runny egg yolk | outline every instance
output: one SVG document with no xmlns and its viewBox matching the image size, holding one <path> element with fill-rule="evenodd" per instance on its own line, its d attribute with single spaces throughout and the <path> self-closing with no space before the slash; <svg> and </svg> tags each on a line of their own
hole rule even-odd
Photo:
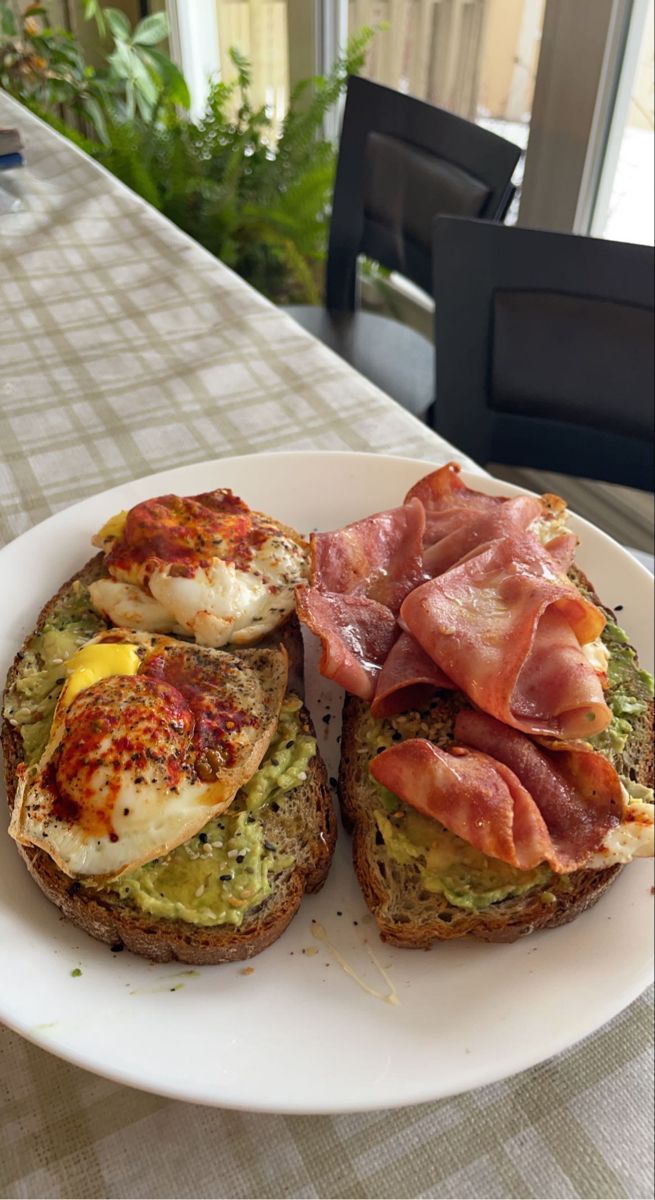
<svg viewBox="0 0 655 1200">
<path fill-rule="evenodd" d="M 100 680 L 112 676 L 136 675 L 142 662 L 136 645 L 124 643 L 95 643 L 84 647 L 65 662 L 64 667 L 67 677 L 59 699 L 59 708 L 68 708 L 78 694 Z"/>
<path fill-rule="evenodd" d="M 107 542 L 119 539 L 123 534 L 128 514 L 128 510 L 122 510 L 108 519 L 99 531 L 94 540 L 96 544 L 101 545 Z"/>
</svg>

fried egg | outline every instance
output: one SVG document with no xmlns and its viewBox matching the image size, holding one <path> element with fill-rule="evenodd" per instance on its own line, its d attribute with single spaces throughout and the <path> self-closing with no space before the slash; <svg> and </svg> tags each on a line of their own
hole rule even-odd
<svg viewBox="0 0 655 1200">
<path fill-rule="evenodd" d="M 161 856 L 199 832 L 210 818 L 227 809 L 239 787 L 253 776 L 273 736 L 287 681 L 287 655 L 281 650 L 249 650 L 239 656 L 147 634 L 118 629 L 103 632 L 62 665 L 64 680 L 44 754 L 33 768 L 19 768 L 20 779 L 9 832 L 21 844 L 41 847 L 69 877 L 109 879 Z"/>
<path fill-rule="evenodd" d="M 105 551 L 108 576 L 92 584 L 89 591 L 95 608 L 113 624 L 156 632 L 169 632 L 192 636 L 198 644 L 213 647 L 252 644 L 277 627 L 294 608 L 294 589 L 307 575 L 307 545 L 296 533 L 263 514 L 252 511 L 227 489 L 187 498 L 167 496 L 149 500 L 110 519 L 93 541 Z"/>
<path fill-rule="evenodd" d="M 600 847 L 585 864 L 585 869 L 602 869 L 612 866 L 626 863 L 640 857 L 653 857 L 655 849 L 653 789 L 626 779 L 621 780 L 624 808 L 621 822 L 608 831 Z"/>
</svg>

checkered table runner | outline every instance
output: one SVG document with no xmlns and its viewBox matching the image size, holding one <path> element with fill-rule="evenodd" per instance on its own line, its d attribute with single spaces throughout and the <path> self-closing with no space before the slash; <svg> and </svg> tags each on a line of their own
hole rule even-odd
<svg viewBox="0 0 655 1200">
<path fill-rule="evenodd" d="M 64 506 L 121 482 L 166 468 L 224 455 L 279 449 L 347 449 L 406 454 L 441 464 L 454 454 L 449 446 L 403 411 L 77 150 L 0 92 L 0 124 L 19 126 L 26 144 L 27 168 L 2 181 L 18 202 L 0 216 L 0 545 Z M 0 1195 L 17 1197 L 648 1197 L 652 1195 L 652 1128 L 651 1001 L 647 994 L 609 1025 L 568 1053 L 511 1080 L 450 1100 L 388 1113 L 302 1118 L 239 1114 L 173 1102 L 118 1086 L 59 1061 L 6 1030 L 0 1032 Z"/>
</svg>

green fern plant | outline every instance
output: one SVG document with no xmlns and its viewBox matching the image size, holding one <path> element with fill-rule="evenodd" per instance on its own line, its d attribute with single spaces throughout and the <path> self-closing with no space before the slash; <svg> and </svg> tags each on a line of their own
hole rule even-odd
<svg viewBox="0 0 655 1200">
<path fill-rule="evenodd" d="M 49 28 L 45 7 L 31 4 L 23 15 L 22 36 L 4 17 L 8 0 L 0 0 L 0 83 L 57 127 L 70 134 L 120 179 L 276 303 L 316 303 L 320 300 L 335 163 L 334 148 L 322 135 L 324 117 L 344 92 L 348 76 L 360 70 L 374 30 L 366 26 L 351 40 L 329 76 L 305 81 L 295 88 L 278 137 L 268 110 L 251 104 L 251 64 L 234 48 L 229 52 L 237 74 L 233 83 L 214 82 L 202 118 L 194 122 L 182 109 L 188 107 L 188 92 L 179 71 L 159 50 L 153 59 L 153 43 L 167 32 L 161 19 L 148 18 L 132 29 L 124 16 L 94 0 L 85 0 L 87 16 L 97 22 L 100 34 L 114 39 L 106 70 L 97 73 L 85 66 L 82 51 L 71 35 Z M 75 70 L 67 72 L 65 89 L 52 88 L 52 76 L 63 69 L 59 59 L 62 46 L 75 58 Z M 62 106 L 82 117 L 81 131 L 62 125 Z M 15 67 L 26 47 L 31 56 L 29 72 Z M 29 39 L 38 36 L 38 56 Z"/>
</svg>

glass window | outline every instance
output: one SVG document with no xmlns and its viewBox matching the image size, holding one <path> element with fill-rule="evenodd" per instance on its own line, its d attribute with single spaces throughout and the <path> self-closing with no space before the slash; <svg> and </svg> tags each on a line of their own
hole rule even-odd
<svg viewBox="0 0 655 1200">
<path fill-rule="evenodd" d="M 231 82 L 236 76 L 236 71 L 228 52 L 232 46 L 250 61 L 252 73 L 251 101 L 255 107 L 266 106 L 272 116 L 275 128 L 279 129 L 287 109 L 289 93 L 288 28 L 287 0 L 216 0 L 221 79 Z M 235 108 L 239 102 L 235 96 Z"/>
<path fill-rule="evenodd" d="M 353 33 L 364 24 L 387 24 L 387 29 L 376 36 L 369 53 L 364 73 L 371 79 L 421 98 L 480 124 L 520 146 L 526 151 L 546 0 L 349 0 L 349 31 Z M 518 189 L 507 223 L 516 222 L 523 169 L 523 155 L 513 179 Z"/>
<path fill-rule="evenodd" d="M 654 245 L 653 215 L 654 211 L 654 85 L 653 81 L 654 63 L 653 39 L 654 33 L 654 3 L 650 0 L 644 16 L 636 7 L 635 19 L 643 18 L 643 29 L 633 30 L 635 46 L 631 47 L 629 38 L 602 172 L 592 227 L 592 232 L 599 236 L 616 240 Z"/>
</svg>

